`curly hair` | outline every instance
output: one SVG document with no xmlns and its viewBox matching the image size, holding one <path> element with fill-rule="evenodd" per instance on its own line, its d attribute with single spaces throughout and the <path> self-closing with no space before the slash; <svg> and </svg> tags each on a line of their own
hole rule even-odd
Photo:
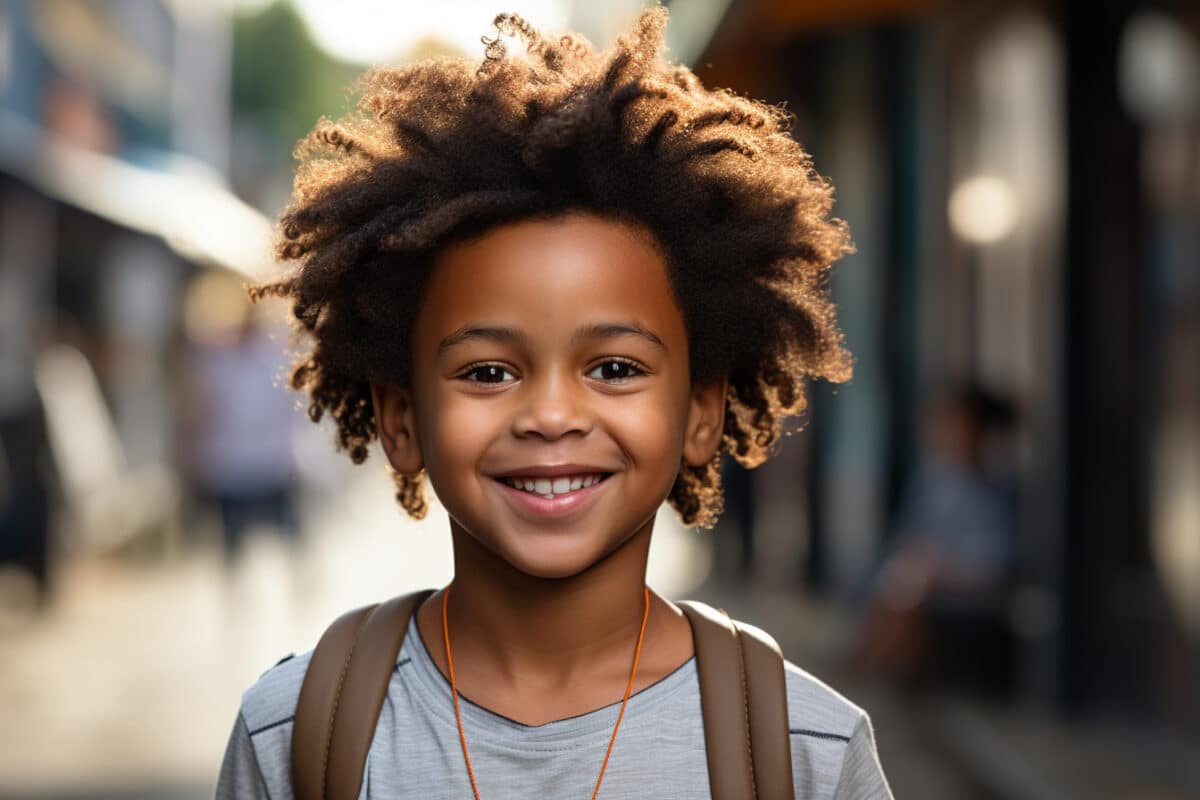
<svg viewBox="0 0 1200 800">
<path fill-rule="evenodd" d="M 294 193 L 277 226 L 276 255 L 299 264 L 278 280 L 248 287 L 252 301 L 271 294 L 291 300 L 296 332 L 316 341 L 292 366 L 290 386 L 309 393 L 308 414 L 315 423 L 328 411 L 337 423 L 337 447 L 361 464 L 377 431 L 370 381 L 410 386 L 410 333 L 424 285 L 440 248 L 506 222 L 579 210 L 638 224 L 653 233 L 663 253 L 689 338 L 691 380 L 698 386 L 729 377 L 720 451 L 701 467 L 682 464 L 668 499 L 685 525 L 713 526 L 723 507 L 719 468 L 724 451 L 748 468 L 762 464 L 779 438 L 784 417 L 805 412 L 805 379 L 848 380 L 853 367 L 829 297 L 829 267 L 855 248 L 845 221 L 830 217 L 834 186 L 814 170 L 811 158 L 791 135 L 792 113 L 724 90 L 707 90 L 688 68 L 662 60 L 666 9 L 643 10 L 632 29 L 601 53 L 576 33 L 548 39 L 516 14 L 498 14 L 481 63 L 442 57 L 404 66 L 370 69 L 357 81 L 358 109 L 337 121 L 324 117 L 298 145 Z M 424 470 L 409 476 L 389 468 L 401 506 L 415 519 L 425 516 Z M 501 37 L 518 37 L 527 52 L 510 56 Z"/>
</svg>

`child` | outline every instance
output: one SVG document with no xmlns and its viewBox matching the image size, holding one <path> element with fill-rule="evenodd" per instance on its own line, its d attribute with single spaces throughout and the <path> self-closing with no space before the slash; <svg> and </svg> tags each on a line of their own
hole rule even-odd
<svg viewBox="0 0 1200 800">
<path fill-rule="evenodd" d="M 281 221 L 280 256 L 302 262 L 297 273 L 251 292 L 287 296 L 316 349 L 294 369 L 292 386 L 310 391 L 310 417 L 333 414 L 340 445 L 359 463 L 378 434 L 404 510 L 422 518 L 426 475 L 449 514 L 455 579 L 416 610 L 402 646 L 367 759 L 360 798 L 532 798 L 697 798 L 710 796 L 691 627 L 676 606 L 644 586 L 654 512 L 666 498 L 686 524 L 711 526 L 722 508 L 718 467 L 722 451 L 751 467 L 765 460 L 786 415 L 803 412 L 806 376 L 846 381 L 851 369 L 827 294 L 828 267 L 853 247 L 844 221 L 828 218 L 833 191 L 787 131 L 792 120 L 785 110 L 703 87 L 690 71 L 660 59 L 666 11 L 643 11 L 633 31 L 599 55 L 578 35 L 546 39 L 515 14 L 496 17 L 497 33 L 520 36 L 527 56 L 510 57 L 497 34 L 478 69 L 462 60 L 437 60 L 365 74 L 358 116 L 320 124 L 302 145 L 294 199 Z M 866 713 L 790 662 L 786 680 L 796 798 L 889 798 Z M 288 798 L 292 717 L 311 652 L 280 663 L 246 691 L 222 767 L 217 796 Z"/>
</svg>

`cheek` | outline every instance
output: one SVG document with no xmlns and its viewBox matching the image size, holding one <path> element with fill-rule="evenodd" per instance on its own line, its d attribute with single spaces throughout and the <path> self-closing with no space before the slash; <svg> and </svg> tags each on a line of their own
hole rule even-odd
<svg viewBox="0 0 1200 800">
<path fill-rule="evenodd" d="M 609 428 L 623 450 L 628 453 L 636 466 L 643 469 L 656 467 L 673 475 L 675 466 L 681 458 L 683 420 L 676 403 L 664 397 L 648 395 L 638 397 L 636 401 L 628 400 L 608 418 Z"/>
<path fill-rule="evenodd" d="M 429 398 L 426 407 L 432 411 L 421 415 L 424 421 L 421 432 L 423 456 L 431 482 L 438 483 L 451 482 L 475 471 L 475 465 L 486 446 L 496 438 L 503 423 L 495 415 L 462 397 L 447 394 Z"/>
</svg>

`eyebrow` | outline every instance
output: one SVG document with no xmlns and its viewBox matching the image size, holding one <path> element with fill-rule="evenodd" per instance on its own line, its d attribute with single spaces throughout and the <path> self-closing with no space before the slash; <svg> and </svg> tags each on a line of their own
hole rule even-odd
<svg viewBox="0 0 1200 800">
<path fill-rule="evenodd" d="M 527 346 L 529 342 L 529 335 L 521 329 L 504 326 L 492 326 L 469 324 L 458 329 L 442 339 L 437 348 L 438 358 L 447 350 L 463 342 L 475 339 L 518 344 Z M 637 323 L 597 322 L 581 326 L 574 331 L 571 338 L 572 343 L 588 340 L 602 339 L 628 335 L 639 336 L 665 352 L 667 347 L 654 332 Z"/>
</svg>

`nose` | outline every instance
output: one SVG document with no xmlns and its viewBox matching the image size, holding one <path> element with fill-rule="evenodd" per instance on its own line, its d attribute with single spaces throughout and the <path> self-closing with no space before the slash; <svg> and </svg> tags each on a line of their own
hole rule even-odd
<svg viewBox="0 0 1200 800">
<path fill-rule="evenodd" d="M 512 428 L 514 435 L 522 438 L 535 435 L 551 441 L 573 432 L 585 434 L 591 430 L 593 422 L 584 394 L 586 388 L 556 370 L 528 379 L 522 390 L 522 402 L 513 419 Z"/>
</svg>

